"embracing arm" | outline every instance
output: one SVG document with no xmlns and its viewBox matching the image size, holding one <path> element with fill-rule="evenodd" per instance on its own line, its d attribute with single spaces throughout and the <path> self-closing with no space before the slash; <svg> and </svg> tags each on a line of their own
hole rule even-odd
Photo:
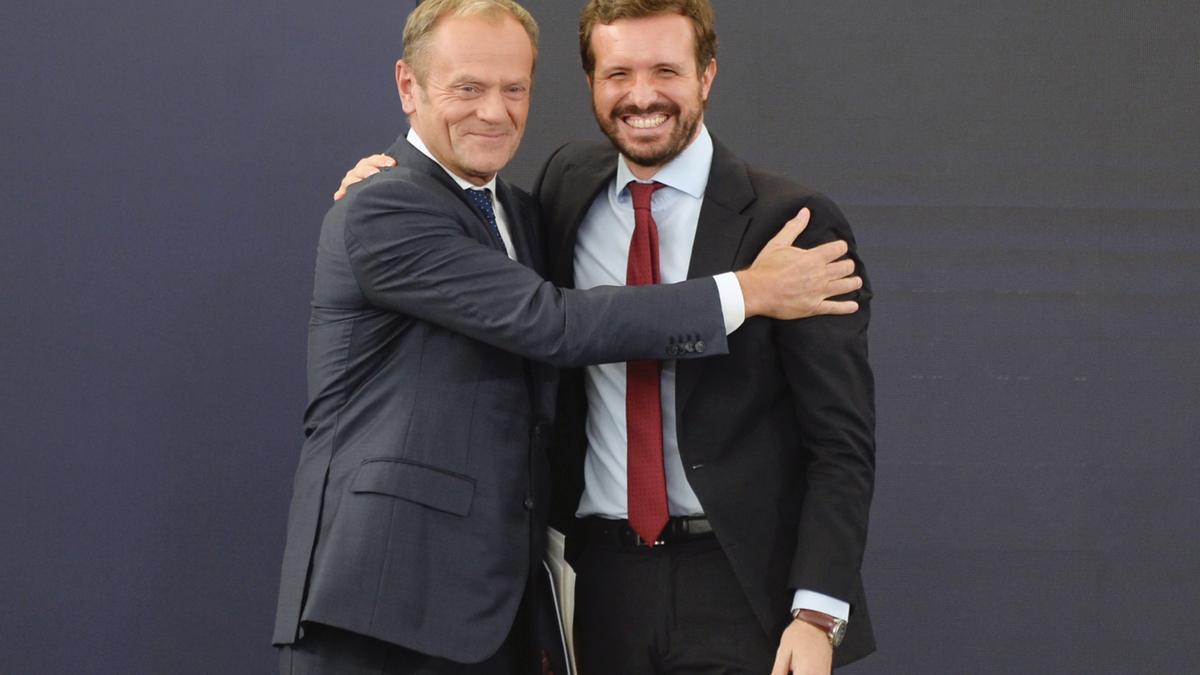
<svg viewBox="0 0 1200 675">
<path fill-rule="evenodd" d="M 631 288 L 607 287 L 583 291 L 556 288 L 529 268 L 468 236 L 461 223 L 424 188 L 402 180 L 381 180 L 365 185 L 346 207 L 345 244 L 356 279 L 369 301 L 378 307 L 423 319 L 511 352 L 564 367 L 633 359 L 694 358 L 727 352 L 725 329 L 715 284 L 710 277 L 678 284 Z"/>
<path fill-rule="evenodd" d="M 777 234 L 761 251 L 751 267 L 738 272 L 730 278 L 717 277 L 729 333 L 733 331 L 747 318 L 760 315 L 781 319 L 798 319 L 811 316 L 852 314 L 859 309 L 855 300 L 837 298 L 861 288 L 862 279 L 856 275 L 854 265 L 843 259 L 848 246 L 845 241 L 832 241 L 807 249 L 791 245 L 808 225 L 810 214 L 805 208 L 783 225 Z M 336 202 L 346 196 L 348 187 L 397 164 L 393 158 L 385 154 L 376 154 L 363 158 L 346 173 L 333 197 Z M 555 158 L 566 146 L 558 148 L 543 166 L 535 183 L 535 195 L 541 192 Z M 730 316 L 730 300 L 736 309 L 736 316 Z"/>
</svg>

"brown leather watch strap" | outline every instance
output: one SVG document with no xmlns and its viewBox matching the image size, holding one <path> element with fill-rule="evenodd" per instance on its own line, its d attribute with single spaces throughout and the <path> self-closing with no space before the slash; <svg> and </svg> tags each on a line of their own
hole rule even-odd
<svg viewBox="0 0 1200 675">
<path fill-rule="evenodd" d="M 829 637 L 831 644 L 835 647 L 839 646 L 844 635 L 846 623 L 838 618 L 818 611 L 803 609 L 798 609 L 793 612 L 793 617 L 822 629 Z"/>
<path fill-rule="evenodd" d="M 804 609 L 799 609 L 794 614 L 794 618 L 807 622 L 822 629 L 827 633 L 832 633 L 836 628 L 838 624 L 838 619 L 825 613 Z"/>
</svg>

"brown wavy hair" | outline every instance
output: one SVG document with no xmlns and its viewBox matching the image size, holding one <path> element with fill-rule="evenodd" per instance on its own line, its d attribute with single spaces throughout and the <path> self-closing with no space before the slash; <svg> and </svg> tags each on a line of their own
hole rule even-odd
<svg viewBox="0 0 1200 675">
<path fill-rule="evenodd" d="M 579 33 L 581 60 L 584 71 L 591 77 L 595 66 L 595 58 L 591 48 L 591 38 L 596 24 L 606 25 L 623 18 L 640 18 L 665 13 L 676 13 L 689 19 L 692 23 L 695 36 L 696 61 L 699 73 L 703 71 L 716 56 L 718 40 L 715 31 L 715 13 L 709 0 L 589 0 L 581 14 L 579 24 Z"/>
</svg>

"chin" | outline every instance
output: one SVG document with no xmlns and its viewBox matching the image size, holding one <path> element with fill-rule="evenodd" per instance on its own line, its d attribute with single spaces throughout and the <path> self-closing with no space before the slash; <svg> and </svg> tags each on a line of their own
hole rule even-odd
<svg viewBox="0 0 1200 675">
<path fill-rule="evenodd" d="M 624 141 L 616 144 L 620 152 L 625 156 L 636 163 L 645 166 L 653 166 L 663 163 L 663 158 L 668 154 L 669 144 L 665 142 L 658 142 L 649 144 Z"/>
<path fill-rule="evenodd" d="M 490 177 L 495 175 L 503 168 L 505 164 L 501 162 L 480 162 L 465 165 L 464 169 L 474 176 L 479 177 Z"/>
</svg>

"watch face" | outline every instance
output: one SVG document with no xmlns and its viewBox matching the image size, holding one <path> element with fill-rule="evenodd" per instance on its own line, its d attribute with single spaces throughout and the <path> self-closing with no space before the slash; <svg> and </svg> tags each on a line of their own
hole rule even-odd
<svg viewBox="0 0 1200 675">
<path fill-rule="evenodd" d="M 840 645 L 845 635 L 847 627 L 847 623 L 844 621 L 838 621 L 830 633 L 830 639 L 833 646 L 836 647 Z"/>
</svg>

